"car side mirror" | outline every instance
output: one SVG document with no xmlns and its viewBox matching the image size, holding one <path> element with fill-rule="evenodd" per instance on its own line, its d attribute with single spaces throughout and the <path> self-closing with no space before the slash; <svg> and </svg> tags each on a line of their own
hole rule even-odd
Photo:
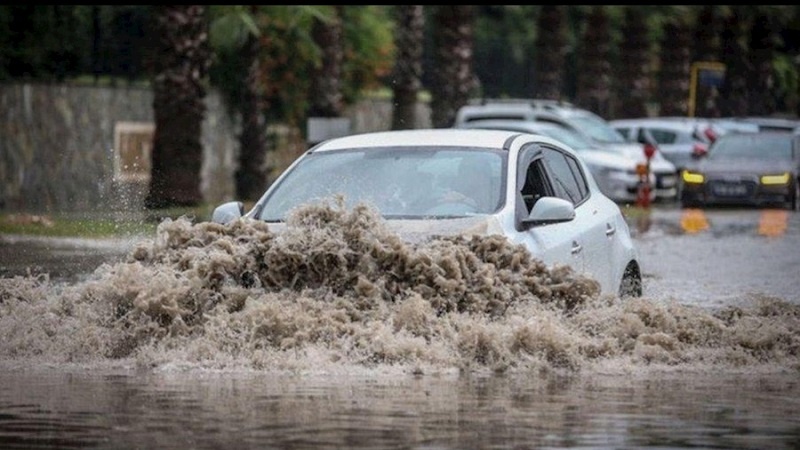
<svg viewBox="0 0 800 450">
<path fill-rule="evenodd" d="M 541 197 L 536 202 L 533 208 L 526 218 L 522 219 L 522 224 L 527 227 L 572 221 L 575 217 L 575 206 L 569 201 L 555 197 Z"/>
<path fill-rule="evenodd" d="M 244 215 L 244 206 L 242 202 L 236 201 L 231 201 L 223 204 L 214 209 L 212 216 L 212 222 L 222 224 L 226 224 L 240 218 Z"/>
</svg>

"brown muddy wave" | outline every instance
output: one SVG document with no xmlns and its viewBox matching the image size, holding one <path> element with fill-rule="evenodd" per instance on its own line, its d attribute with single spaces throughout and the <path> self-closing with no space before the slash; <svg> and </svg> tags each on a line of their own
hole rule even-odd
<svg viewBox="0 0 800 450">
<path fill-rule="evenodd" d="M 732 307 L 712 311 L 674 302 L 601 296 L 597 283 L 564 267 L 549 268 L 501 236 L 481 235 L 439 236 L 413 244 L 391 231 L 377 212 L 363 205 L 347 210 L 339 205 L 308 206 L 295 211 L 279 234 L 262 221 L 242 220 L 226 225 L 180 219 L 161 222 L 154 238 L 136 244 L 123 262 L 99 266 L 88 280 L 74 284 L 52 283 L 46 275 L 0 279 L 0 364 L 119 365 L 153 369 L 246 369 L 283 372 L 390 371 L 419 374 L 470 371 L 526 373 L 535 372 L 581 372 L 628 373 L 652 370 L 800 371 L 800 307 L 778 299 L 760 298 L 750 308 Z"/>
</svg>

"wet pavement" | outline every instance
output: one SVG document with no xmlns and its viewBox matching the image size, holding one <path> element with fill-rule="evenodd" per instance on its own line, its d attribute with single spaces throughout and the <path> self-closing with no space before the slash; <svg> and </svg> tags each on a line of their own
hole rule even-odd
<svg viewBox="0 0 800 450">
<path fill-rule="evenodd" d="M 111 263 L 123 259 L 139 238 L 123 239 L 96 239 L 39 237 L 23 235 L 0 235 L 0 277 L 47 275 L 51 280 L 78 281 L 83 279 L 103 263 Z"/>
<path fill-rule="evenodd" d="M 778 209 L 682 209 L 678 207 L 655 207 L 648 223 L 631 224 L 640 254 L 645 277 L 645 293 L 649 298 L 678 299 L 682 302 L 711 307 L 727 304 L 748 303 L 760 296 L 777 297 L 800 305 L 800 281 L 798 277 L 800 262 L 800 214 Z"/>
</svg>

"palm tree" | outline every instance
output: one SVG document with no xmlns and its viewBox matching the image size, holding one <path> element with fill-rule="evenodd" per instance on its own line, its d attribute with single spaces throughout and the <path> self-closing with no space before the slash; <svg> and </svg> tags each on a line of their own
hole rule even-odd
<svg viewBox="0 0 800 450">
<path fill-rule="evenodd" d="M 463 5 L 445 6 L 439 5 L 433 7 L 433 27 L 435 71 L 432 75 L 431 98 L 431 121 L 434 128 L 452 127 L 458 109 L 467 103 L 470 96 L 477 87 L 477 83 L 473 70 L 473 44 L 475 13 L 475 5 Z"/>
<path fill-rule="evenodd" d="M 609 102 L 611 87 L 610 34 L 608 17 L 605 6 L 599 5 L 592 7 L 582 39 L 582 56 L 578 59 L 582 67 L 579 68 L 576 100 L 577 104 L 604 117 L 608 117 L 610 112 Z"/>
<path fill-rule="evenodd" d="M 202 201 L 201 184 L 202 149 L 201 140 L 202 124 L 206 109 L 204 101 L 207 90 L 207 75 L 211 62 L 211 57 L 206 9 L 204 5 L 159 5 L 155 7 L 155 43 L 153 59 L 154 72 L 153 81 L 155 128 L 152 152 L 152 170 L 150 186 L 145 201 L 146 208 L 157 208 L 173 206 L 196 206 Z"/>
<path fill-rule="evenodd" d="M 396 53 L 392 79 L 393 99 L 392 130 L 416 128 L 416 110 L 417 98 L 421 85 L 424 30 L 424 5 L 397 5 L 395 9 L 396 17 L 395 40 Z"/>
<path fill-rule="evenodd" d="M 643 117 L 647 116 L 647 103 L 649 99 L 650 79 L 648 63 L 651 52 L 644 12 L 640 6 L 627 6 L 624 10 L 624 21 L 622 27 L 623 38 L 620 50 L 620 61 L 618 73 L 617 96 L 620 100 L 620 107 L 615 117 L 628 118 Z"/>
<path fill-rule="evenodd" d="M 694 37 L 692 46 L 694 51 L 692 57 L 692 62 L 720 62 L 720 37 L 719 14 L 720 6 L 714 5 L 702 6 L 696 18 Z M 696 117 L 719 117 L 718 98 L 719 94 L 718 87 L 699 84 L 696 87 Z"/>
<path fill-rule="evenodd" d="M 343 5 L 334 5 L 326 16 L 314 16 L 312 28 L 312 38 L 320 50 L 321 56 L 320 63 L 312 77 L 309 99 L 308 117 L 342 117 L 344 110 L 343 96 L 341 84 L 344 49 L 342 17 Z"/>
<path fill-rule="evenodd" d="M 267 186 L 269 169 L 267 165 L 267 126 L 264 114 L 266 107 L 265 89 L 261 77 L 261 38 L 262 34 L 257 24 L 261 11 L 257 5 L 237 5 L 230 7 L 224 7 L 212 24 L 211 30 L 212 42 L 220 54 L 236 54 L 242 69 L 235 72 L 237 88 L 232 90 L 237 98 L 232 100 L 234 110 L 238 110 L 241 120 L 241 130 L 239 137 L 238 165 L 234 176 L 235 180 L 236 197 L 245 200 L 253 200 L 259 197 Z"/>
<path fill-rule="evenodd" d="M 750 31 L 748 50 L 752 64 L 752 70 L 747 77 L 749 105 L 748 114 L 755 115 L 770 115 L 776 111 L 776 100 L 773 88 L 776 84 L 775 74 L 772 65 L 778 43 L 776 32 L 775 20 L 769 15 L 762 12 L 756 16 Z"/>
<path fill-rule="evenodd" d="M 720 112 L 722 116 L 742 116 L 748 114 L 748 104 L 749 98 L 747 88 L 747 75 L 750 71 L 750 64 L 747 57 L 746 50 L 742 42 L 744 34 L 744 28 L 740 16 L 740 12 L 735 6 L 725 19 L 721 36 L 721 46 L 722 60 L 726 68 L 725 78 L 720 91 Z"/>
<path fill-rule="evenodd" d="M 540 98 L 557 100 L 561 98 L 562 92 L 566 45 L 566 32 L 563 7 L 556 5 L 542 5 L 537 23 L 536 56 L 534 94 L 535 98 Z"/>
<path fill-rule="evenodd" d="M 660 48 L 660 69 L 658 75 L 658 89 L 660 104 L 659 114 L 663 116 L 684 116 L 688 114 L 688 99 L 690 74 L 691 34 L 689 28 L 680 18 L 686 16 L 683 14 L 676 14 L 675 18 L 667 21 L 664 26 L 664 31 Z"/>
</svg>

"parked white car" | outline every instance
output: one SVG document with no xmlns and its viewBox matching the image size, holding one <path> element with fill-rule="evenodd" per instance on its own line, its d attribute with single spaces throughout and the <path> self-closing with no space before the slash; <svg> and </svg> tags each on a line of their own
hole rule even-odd
<svg viewBox="0 0 800 450">
<path fill-rule="evenodd" d="M 712 140 L 719 132 L 714 130 L 710 122 L 695 119 L 674 117 L 664 118 L 646 117 L 642 118 L 619 119 L 609 121 L 610 125 L 618 131 L 630 142 L 645 143 L 651 140 L 656 143 L 660 152 L 680 170 L 692 164 L 693 161 L 705 155 Z"/>
<path fill-rule="evenodd" d="M 454 127 L 461 128 L 467 127 L 468 123 L 481 120 L 511 120 L 545 122 L 559 125 L 582 135 L 584 139 L 608 151 L 643 164 L 648 163 L 641 143 L 629 142 L 603 118 L 587 110 L 576 107 L 568 103 L 535 99 L 528 101 L 521 100 L 507 101 L 486 101 L 479 104 L 470 104 L 458 109 Z M 650 171 L 655 177 L 655 181 L 652 185 L 656 199 L 670 201 L 677 200 L 678 175 L 676 167 L 658 151 L 650 161 Z M 614 194 L 615 200 L 625 202 L 634 201 L 636 197 L 636 190 L 625 194 L 621 192 Z"/>
<path fill-rule="evenodd" d="M 524 245 L 534 257 L 549 265 L 565 265 L 596 280 L 604 293 L 623 296 L 638 296 L 642 294 L 640 265 L 628 226 L 618 205 L 602 194 L 588 168 L 575 151 L 557 140 L 539 135 L 490 130 L 437 129 L 379 132 L 341 137 L 318 144 L 299 157 L 268 189 L 249 212 L 245 212 L 241 202 L 229 202 L 218 207 L 213 214 L 213 222 L 226 223 L 242 217 L 266 221 L 278 232 L 292 209 L 304 204 L 327 201 L 334 196 L 343 196 L 348 208 L 361 203 L 373 205 L 398 234 L 414 241 L 424 236 L 478 233 L 504 236 L 512 243 Z"/>
</svg>

